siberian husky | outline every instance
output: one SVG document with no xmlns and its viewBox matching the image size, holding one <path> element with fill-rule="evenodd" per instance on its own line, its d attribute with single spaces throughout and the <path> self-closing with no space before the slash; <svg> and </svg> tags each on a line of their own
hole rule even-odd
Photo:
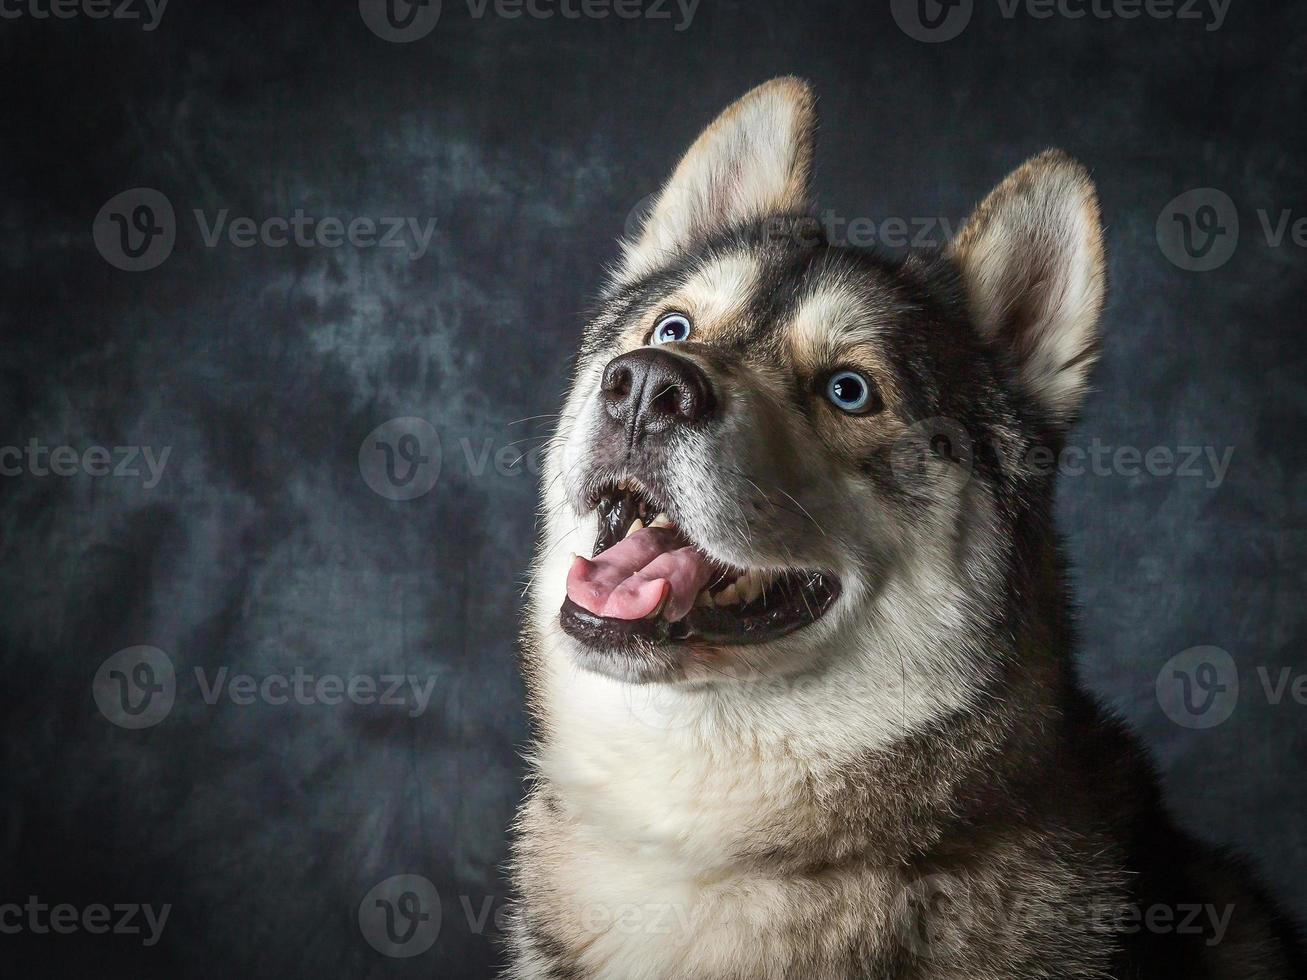
<svg viewBox="0 0 1307 980">
<path fill-rule="evenodd" d="M 588 328 L 544 475 L 543 525 L 531 590 L 523 661 L 536 728 L 531 788 L 516 825 L 510 977 L 520 980 L 825 980 L 829 978 L 1287 978 L 1302 968 L 1295 933 L 1236 862 L 1191 840 L 1164 814 L 1155 777 L 1136 740 L 1077 686 L 1064 564 L 1052 522 L 1053 474 L 1030 461 L 1057 448 L 1077 414 L 1097 354 L 1105 287 L 1104 243 L 1095 189 L 1083 167 L 1057 150 L 1030 159 L 994 189 L 947 248 L 898 260 L 828 243 L 808 211 L 816 122 L 813 92 L 802 80 L 767 82 L 727 109 L 691 147 L 619 261 Z"/>
</svg>

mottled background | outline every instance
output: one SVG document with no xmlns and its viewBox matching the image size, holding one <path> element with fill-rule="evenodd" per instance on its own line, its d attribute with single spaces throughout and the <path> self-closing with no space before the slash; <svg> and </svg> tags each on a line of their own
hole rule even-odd
<svg viewBox="0 0 1307 980">
<path fill-rule="evenodd" d="M 0 933 L 0 972 L 29 954 L 83 976 L 490 976 L 495 964 L 506 828 L 520 792 L 525 725 L 513 647 L 533 530 L 535 467 L 515 457 L 543 437 L 558 406 L 583 308 L 632 213 L 714 112 L 755 83 L 788 71 L 811 77 L 821 94 L 820 204 L 844 218 L 900 218 L 935 242 L 1011 167 L 1048 144 L 1064 146 L 1094 169 L 1104 198 L 1113 280 L 1104 360 L 1075 445 L 1234 451 L 1220 476 L 1206 455 L 1187 475 L 1133 474 L 1130 462 L 1064 479 L 1061 509 L 1082 602 L 1084 676 L 1148 738 L 1184 824 L 1254 855 L 1274 892 L 1307 916 L 1306 705 L 1267 697 L 1257 670 L 1307 672 L 1307 510 L 1304 506 L 1304 250 L 1289 231 L 1277 246 L 1262 226 L 1307 217 L 1304 106 L 1307 6 L 1233 0 L 1219 26 L 1205 0 L 1193 19 L 1004 16 L 999 0 L 976 0 L 960 37 L 932 44 L 898 26 L 914 4 L 701 0 L 689 21 L 672 3 L 668 19 L 510 18 L 448 0 L 435 30 L 406 44 L 383 40 L 353 3 L 174 3 L 151 29 L 121 18 L 39 18 L 25 5 L 0 23 L 3 70 L 0 447 L 145 447 L 169 454 L 160 476 L 39 475 L 26 457 L 0 456 L 0 690 L 0 901 L 172 905 L 159 943 L 131 935 Z M 297 208 L 311 217 L 436 219 L 428 248 L 206 245 L 197 219 L 290 217 Z M 412 675 L 433 686 L 428 706 L 207 702 L 197 678 L 236 674 Z M 424 876 L 438 888 L 444 915 L 435 944 L 411 959 L 387 958 L 367 943 L 359 905 L 378 882 L 401 872 Z M 95 245 L 91 226 L 106 201 L 137 187 L 158 190 L 176 210 L 175 248 L 155 269 L 125 272 Z M 97 671 L 114 652 L 143 644 L 160 649 L 177 673 L 173 707 L 150 728 L 119 727 L 94 695 Z M 370 488 L 359 459 L 380 452 L 368 433 L 397 416 L 427 419 L 440 439 L 439 474 L 430 492 L 407 502 Z M 1155 693 L 1169 659 L 1200 644 L 1228 650 L 1242 686 L 1229 719 L 1210 728 Z M 1172 199 L 1205 187 L 1190 215 L 1217 214 L 1226 236 L 1198 264 L 1222 259 L 1238 221 L 1239 245 L 1219 268 L 1195 272 L 1156 227 L 1176 228 Z"/>
</svg>

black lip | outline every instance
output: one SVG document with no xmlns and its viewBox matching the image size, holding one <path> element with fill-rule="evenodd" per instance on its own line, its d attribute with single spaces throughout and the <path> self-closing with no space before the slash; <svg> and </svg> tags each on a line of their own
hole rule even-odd
<svg viewBox="0 0 1307 980">
<path fill-rule="evenodd" d="M 785 603 L 750 611 L 749 607 L 738 613 L 715 607 L 696 607 L 682 620 L 672 624 L 661 617 L 649 620 L 628 621 L 597 616 L 566 598 L 560 611 L 560 626 L 569 636 L 592 648 L 616 654 L 647 649 L 651 646 L 698 644 L 713 646 L 737 646 L 757 644 L 781 638 L 815 622 L 834 604 L 841 591 L 838 580 L 822 573 L 798 573 L 806 579 Z"/>
</svg>

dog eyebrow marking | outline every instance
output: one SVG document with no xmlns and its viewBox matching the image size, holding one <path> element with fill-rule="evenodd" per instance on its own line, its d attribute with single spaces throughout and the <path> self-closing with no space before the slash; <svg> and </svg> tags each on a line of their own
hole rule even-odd
<svg viewBox="0 0 1307 980">
<path fill-rule="evenodd" d="M 876 332 L 874 324 L 876 309 L 869 304 L 864 291 L 856 289 L 852 284 L 836 280 L 822 284 L 801 299 L 788 331 L 792 353 L 796 362 L 809 371 L 819 370 L 849 355 L 854 347 L 865 353 Z"/>
<path fill-rule="evenodd" d="M 712 258 L 689 273 L 681 284 L 668 295 L 668 304 L 678 306 L 695 320 L 695 330 L 707 329 L 719 329 L 727 323 L 740 317 L 749 309 L 762 280 L 763 264 L 757 256 L 741 252 Z"/>
</svg>

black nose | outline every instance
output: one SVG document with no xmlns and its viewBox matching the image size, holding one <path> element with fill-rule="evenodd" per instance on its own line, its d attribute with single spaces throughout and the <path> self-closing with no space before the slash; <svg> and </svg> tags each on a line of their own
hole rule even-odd
<svg viewBox="0 0 1307 980">
<path fill-rule="evenodd" d="M 690 359 L 657 347 L 643 347 L 619 356 L 606 365 L 601 385 L 601 396 L 610 417 L 626 429 L 628 446 L 639 442 L 644 436 L 666 432 L 678 426 L 695 426 L 703 423 L 714 409 L 716 402 L 711 382 L 705 373 Z"/>
</svg>

